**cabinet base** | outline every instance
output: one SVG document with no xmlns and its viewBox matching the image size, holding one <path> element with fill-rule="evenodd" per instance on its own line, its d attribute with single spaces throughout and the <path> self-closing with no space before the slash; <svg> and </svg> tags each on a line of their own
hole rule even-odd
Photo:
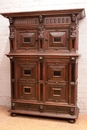
<svg viewBox="0 0 87 130">
<path fill-rule="evenodd" d="M 17 114 L 31 115 L 36 116 L 46 117 L 59 118 L 64 119 L 68 119 L 68 122 L 71 123 L 75 123 L 75 122 L 78 117 L 79 110 L 77 106 L 77 110 L 75 115 L 66 114 L 60 113 L 50 113 L 42 112 L 42 113 L 37 111 L 33 111 L 23 110 L 17 110 L 19 109 L 12 110 L 12 109 L 8 111 L 11 112 L 11 116 L 13 117 L 17 116 Z"/>
</svg>

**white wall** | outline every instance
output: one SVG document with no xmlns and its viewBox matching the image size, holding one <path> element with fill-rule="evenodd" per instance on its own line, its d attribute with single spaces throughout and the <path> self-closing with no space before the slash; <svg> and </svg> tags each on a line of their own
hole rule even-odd
<svg viewBox="0 0 87 130">
<path fill-rule="evenodd" d="M 73 1 L 67 0 L 68 1 L 62 0 L 25 0 L 0 0 L 0 13 L 9 12 L 17 12 L 42 10 L 54 10 L 63 9 L 80 8 L 85 8 L 86 13 L 87 15 L 87 0 L 71 0 Z M 9 24 L 8 20 L 0 15 L 0 105 L 3 105 L 10 106 L 10 68 L 9 59 L 4 55 L 7 54 L 9 51 L 9 37 L 8 39 L 9 33 L 9 27 L 8 29 Z M 78 74 L 79 78 L 78 83 L 78 104 L 81 113 L 87 113 L 87 17 L 83 18 L 85 19 L 80 20 L 79 25 L 79 53 L 81 53 L 81 56 L 79 60 L 79 67 Z"/>
</svg>

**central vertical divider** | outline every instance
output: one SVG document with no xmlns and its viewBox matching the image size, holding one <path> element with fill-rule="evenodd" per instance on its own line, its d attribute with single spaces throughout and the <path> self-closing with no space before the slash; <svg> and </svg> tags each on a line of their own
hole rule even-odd
<svg viewBox="0 0 87 130">
<path fill-rule="evenodd" d="M 40 101 L 43 101 L 43 63 L 44 62 L 40 61 Z"/>
</svg>

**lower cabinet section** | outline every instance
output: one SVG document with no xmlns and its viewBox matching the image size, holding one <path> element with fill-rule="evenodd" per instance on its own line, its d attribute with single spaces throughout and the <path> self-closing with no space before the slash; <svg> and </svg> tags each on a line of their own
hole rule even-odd
<svg viewBox="0 0 87 130">
<path fill-rule="evenodd" d="M 64 57 L 60 56 L 52 56 L 50 59 L 50 56 L 35 56 L 31 57 L 31 56 L 22 57 L 18 56 L 19 57 L 14 57 L 11 61 L 11 77 L 12 81 L 11 82 L 12 102 L 12 107 L 11 111 L 12 115 L 17 114 L 15 113 L 23 114 L 36 115 L 40 116 L 44 116 L 60 118 L 74 119 L 75 120 L 78 116 L 78 109 L 76 105 L 77 93 L 77 68 L 78 66 L 77 61 L 77 57 L 73 56 L 68 56 Z"/>
</svg>

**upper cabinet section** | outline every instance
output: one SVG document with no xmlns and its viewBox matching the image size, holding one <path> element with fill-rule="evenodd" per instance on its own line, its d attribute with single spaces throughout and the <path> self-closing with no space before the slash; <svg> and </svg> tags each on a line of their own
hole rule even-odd
<svg viewBox="0 0 87 130">
<path fill-rule="evenodd" d="M 9 35 L 10 43 L 10 48 L 11 52 L 18 51 L 28 50 L 29 52 L 34 51 L 51 51 L 55 52 L 57 50 L 58 50 L 57 52 L 75 52 L 78 48 L 78 21 L 83 18 L 85 17 L 85 13 L 84 9 L 69 9 L 71 10 L 67 10 L 41 11 L 29 12 L 11 13 L 6 13 L 0 14 L 8 18 L 10 23 L 10 37 Z"/>
</svg>

